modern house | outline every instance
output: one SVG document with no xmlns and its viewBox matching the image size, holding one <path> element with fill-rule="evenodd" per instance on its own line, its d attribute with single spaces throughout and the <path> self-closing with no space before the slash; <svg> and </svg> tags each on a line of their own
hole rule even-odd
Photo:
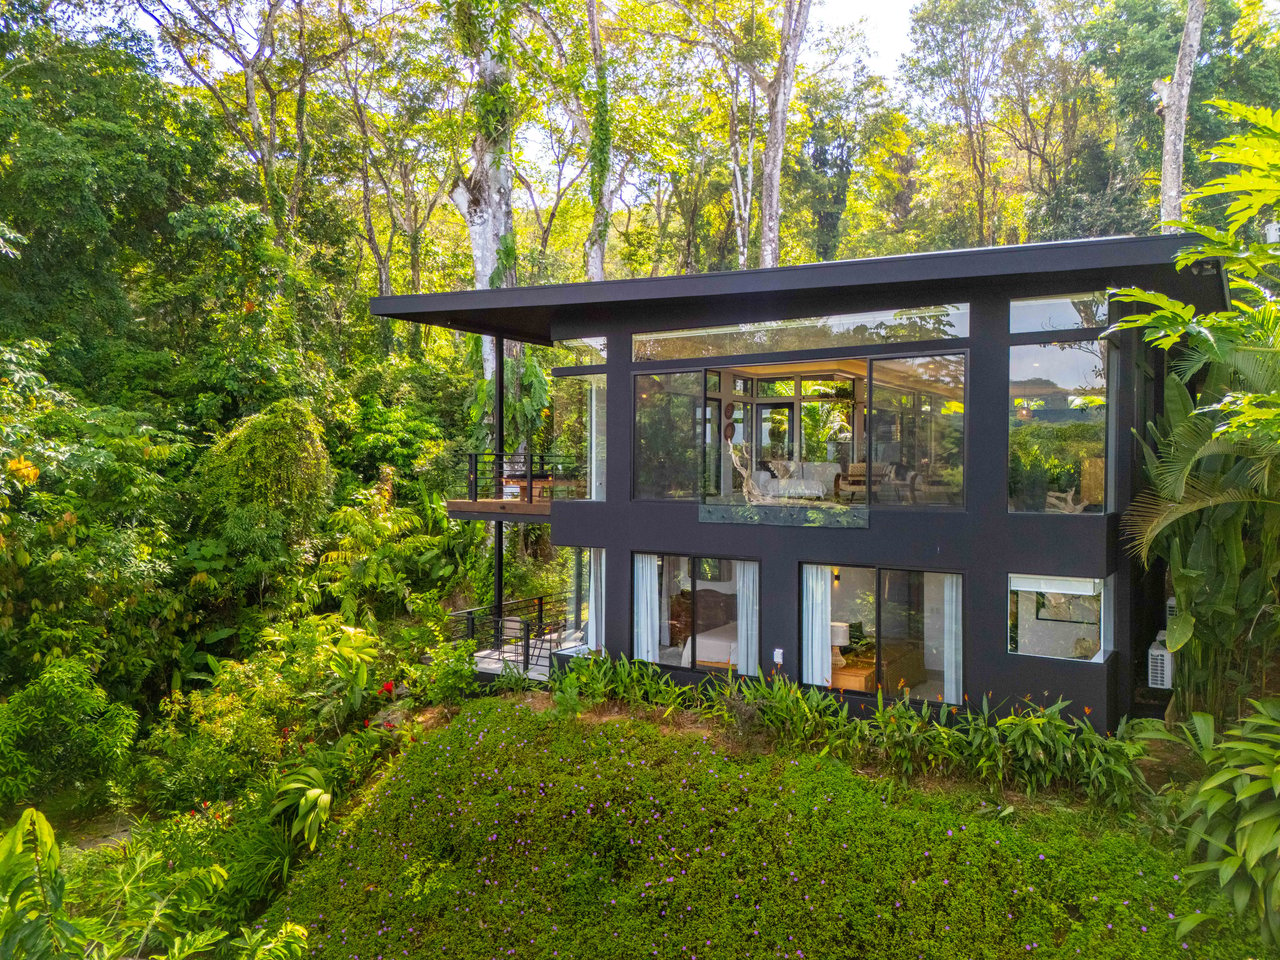
<svg viewBox="0 0 1280 960">
<path fill-rule="evenodd" d="M 1129 286 L 1157 290 L 1207 310 L 1223 308 L 1226 292 L 1219 265 L 1211 261 L 1177 272 L 1171 262 L 1189 236 L 1102 239 L 911 255 L 727 273 L 377 298 L 374 314 L 568 349 L 555 377 L 571 379 L 581 403 L 570 449 L 539 450 L 525 438 L 500 438 L 498 450 L 471 457 L 466 494 L 449 505 L 457 517 L 549 524 L 554 543 L 581 549 L 575 567 L 573 643 L 656 663 L 690 683 L 712 671 L 772 671 L 858 699 L 885 692 L 951 704 L 989 694 L 996 701 L 1067 698 L 1101 725 L 1114 726 L 1146 681 L 1145 654 L 1165 616 L 1162 576 L 1138 568 L 1123 548 L 1119 521 L 1141 483 L 1141 437 L 1160 409 L 1164 359 L 1132 332 L 1099 336 L 1133 307 L 1109 300 L 1108 291 Z"/>
</svg>

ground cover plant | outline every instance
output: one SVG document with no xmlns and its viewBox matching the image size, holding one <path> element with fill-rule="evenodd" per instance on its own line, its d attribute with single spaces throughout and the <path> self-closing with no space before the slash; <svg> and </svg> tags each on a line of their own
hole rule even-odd
<svg viewBox="0 0 1280 960">
<path fill-rule="evenodd" d="M 826 690 L 801 685 L 783 676 L 756 677 L 708 676 L 697 688 L 679 684 L 652 663 L 621 658 L 579 657 L 563 670 L 553 671 L 549 684 L 556 711 L 571 716 L 607 700 L 659 711 L 685 709 L 742 733 L 763 735 L 767 742 L 790 750 L 811 750 L 880 770 L 905 782 L 923 775 L 952 777 L 986 785 L 994 794 L 1008 788 L 1030 796 L 1050 791 L 1081 797 L 1094 805 L 1128 813 L 1151 792 L 1136 763 L 1144 748 L 1123 723 L 1114 736 L 1096 731 L 1087 718 L 1068 715 L 1069 702 L 1061 701 L 1045 706 L 1026 699 L 1006 709 L 985 699 L 978 704 L 947 705 L 878 696 L 875 710 L 859 712 Z"/>
<path fill-rule="evenodd" d="M 966 791 L 922 792 L 860 775 L 846 764 L 818 755 L 736 754 L 709 733 L 680 732 L 630 717 L 578 719 L 493 697 L 468 704 L 449 726 L 409 748 L 329 837 L 263 921 L 266 928 L 292 921 L 307 929 L 314 956 L 361 960 L 396 957 L 880 957 L 884 958 L 1053 956 L 1234 958 L 1267 955 L 1226 901 L 1187 883 L 1181 854 L 1151 845 L 1140 834 L 1097 814 L 1061 809 L 1005 815 L 985 795 Z M 1183 935 L 1186 917 L 1206 917 Z"/>
</svg>

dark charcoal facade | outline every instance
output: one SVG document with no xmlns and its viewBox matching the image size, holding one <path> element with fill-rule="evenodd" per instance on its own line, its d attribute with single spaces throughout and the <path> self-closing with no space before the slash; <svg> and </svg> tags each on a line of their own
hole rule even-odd
<svg viewBox="0 0 1280 960">
<path fill-rule="evenodd" d="M 596 631 L 609 654 L 650 658 L 689 682 L 717 668 L 772 671 L 842 691 L 849 699 L 874 698 L 876 686 L 942 702 L 1065 698 L 1109 728 L 1133 708 L 1133 692 L 1146 683 L 1144 656 L 1165 615 L 1162 579 L 1137 567 L 1124 552 L 1119 521 L 1141 483 L 1140 436 L 1159 410 L 1164 359 L 1130 331 L 1099 340 L 1101 330 L 1134 309 L 1105 295 L 1124 286 L 1157 290 L 1210 311 L 1224 306 L 1224 279 L 1213 261 L 1179 272 L 1171 264 L 1186 235 L 991 248 L 731 273 L 374 299 L 373 313 L 543 344 L 592 338 L 594 362 L 556 370 L 557 375 L 596 378 L 594 465 L 599 475 L 548 507 L 554 543 L 603 550 Z M 530 498 L 538 480 L 530 480 L 510 488 Z M 458 514 L 494 519 L 477 505 Z"/>
</svg>

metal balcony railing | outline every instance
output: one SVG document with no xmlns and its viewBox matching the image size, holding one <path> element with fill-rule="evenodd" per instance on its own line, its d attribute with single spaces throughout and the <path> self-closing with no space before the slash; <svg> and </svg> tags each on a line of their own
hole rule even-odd
<svg viewBox="0 0 1280 960">
<path fill-rule="evenodd" d="M 500 670 L 504 664 L 511 664 L 525 674 L 544 675 L 549 669 L 552 650 L 574 638 L 576 629 L 564 598 L 540 596 L 506 601 L 501 604 L 455 611 L 446 620 L 446 639 L 451 642 L 474 640 L 476 644 L 477 669 L 492 671 Z"/>
<path fill-rule="evenodd" d="M 579 463 L 571 458 L 544 454 L 476 452 L 468 454 L 463 474 L 458 477 L 454 486 L 457 496 L 451 498 L 475 502 L 485 500 L 506 500 L 543 503 L 556 499 L 582 499 L 587 495 L 586 479 Z"/>
</svg>

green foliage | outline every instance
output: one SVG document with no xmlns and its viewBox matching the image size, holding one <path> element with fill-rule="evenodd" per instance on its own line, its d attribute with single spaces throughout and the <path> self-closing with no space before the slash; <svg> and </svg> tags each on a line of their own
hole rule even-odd
<svg viewBox="0 0 1280 960">
<path fill-rule="evenodd" d="M 380 622 L 408 615 L 425 621 L 438 614 L 437 596 L 445 594 L 475 567 L 484 535 L 482 525 L 449 519 L 443 497 L 432 494 L 417 511 L 394 505 L 391 470 L 387 467 L 378 486 L 354 494 L 355 505 L 340 507 L 330 516 L 329 526 L 336 535 L 335 547 L 324 555 L 313 579 L 314 591 L 303 598 L 314 605 L 325 596 L 337 602 L 345 621 L 374 630 Z"/>
<path fill-rule="evenodd" d="M 324 440 L 323 427 L 303 402 L 281 399 L 260 413 L 244 419 L 209 449 L 198 466 L 199 491 L 205 519 L 228 517 L 233 511 L 254 508 L 276 514 L 283 518 L 286 543 L 296 544 L 311 532 L 327 505 L 333 482 L 333 474 Z"/>
<path fill-rule="evenodd" d="M 60 856 L 52 828 L 44 816 L 34 809 L 26 809 L 0 842 L 0 953 L 13 960 L 50 960 L 54 957 L 83 957 L 83 934 L 69 921 L 64 903 L 66 881 L 59 868 Z"/>
<path fill-rule="evenodd" d="M 480 688 L 475 676 L 475 660 L 476 641 L 472 639 L 453 641 L 441 638 L 429 641 L 425 650 L 424 663 L 408 667 L 411 691 L 428 703 L 438 705 L 455 705 L 476 694 Z"/>
<path fill-rule="evenodd" d="M 1114 736 L 1099 734 L 1086 719 L 1064 717 L 1067 702 L 1059 701 L 1046 707 L 1026 700 L 1001 716 L 984 700 L 980 710 L 888 699 L 879 693 L 875 710 L 865 717 L 850 713 L 849 706 L 828 691 L 802 685 L 783 676 L 710 678 L 697 688 L 681 686 L 651 663 L 604 657 L 576 657 L 567 669 L 553 672 L 549 682 L 556 716 L 573 717 L 606 700 L 661 710 L 665 715 L 680 709 L 695 711 L 705 719 L 728 723 L 747 733 L 760 732 L 788 751 L 814 751 L 860 764 L 873 764 L 904 782 L 923 776 L 940 775 L 983 783 L 996 793 L 1006 787 L 1023 792 L 1029 797 L 1051 791 L 1076 792 L 1097 807 L 1128 813 L 1149 790 L 1135 762 L 1143 750 L 1123 726 Z"/>
<path fill-rule="evenodd" d="M 868 778 L 828 756 L 769 754 L 731 749 L 717 739 L 625 717 L 581 724 L 504 699 L 472 702 L 446 727 L 408 749 L 375 791 L 341 823 L 263 921 L 268 928 L 286 919 L 307 926 L 318 958 L 412 951 L 481 958 L 507 953 L 570 957 L 682 956 L 685 951 L 709 958 L 776 954 L 916 960 L 918 956 L 1008 957 L 1033 951 L 1103 958 L 1184 956 L 1183 943 L 1212 958 L 1260 955 L 1259 947 L 1225 903 L 1186 887 L 1182 858 L 1148 843 L 1138 832 L 1078 811 L 1004 812 L 978 794 L 959 788 L 923 793 Z M 1185 938 L 1176 935 L 1177 919 L 1197 912 L 1208 918 Z"/>
<path fill-rule="evenodd" d="M 314 850 L 322 827 L 329 817 L 333 798 L 332 789 L 327 785 L 324 773 L 313 766 L 305 766 L 293 770 L 277 790 L 277 801 L 272 810 L 273 815 L 286 814 L 286 819 L 292 822 L 291 836 L 302 834 L 310 849 Z"/>
<path fill-rule="evenodd" d="M 1280 699 L 1250 702 L 1253 712 L 1215 737 L 1213 717 L 1203 713 L 1193 714 L 1192 723 L 1182 725 L 1180 738 L 1192 747 L 1205 764 L 1209 773 L 1188 793 L 1182 816 L 1188 854 L 1200 860 L 1187 871 L 1198 881 L 1213 880 L 1229 896 L 1239 914 L 1250 910 L 1265 942 L 1273 944 L 1280 940 Z M 1179 925 L 1180 934 L 1200 923 L 1200 916 L 1192 916 Z M 1179 738 L 1161 731 L 1152 735 L 1175 740 Z"/>
<path fill-rule="evenodd" d="M 0 704 L 0 807 L 45 797 L 58 788 L 75 786 L 87 801 L 100 781 L 115 775 L 127 758 L 135 736 L 138 720 L 136 713 L 123 704 L 110 702 L 106 692 L 96 684 L 87 665 L 81 660 L 50 660 L 32 682 Z"/>
<path fill-rule="evenodd" d="M 269 772 L 312 740 L 337 737 L 368 714 L 374 699 L 368 695 L 396 671 L 392 655 L 369 633 L 347 625 L 334 615 L 306 617 L 295 623 L 283 622 L 263 632 L 261 647 L 240 661 L 222 660 L 208 689 L 172 693 L 161 705 L 161 717 L 141 744 L 134 764 L 122 774 L 122 797 L 159 811 L 188 810 L 208 801 L 233 799 L 253 779 Z"/>
<path fill-rule="evenodd" d="M 0 346 L 0 693 L 30 680 L 47 657 L 82 657 L 98 666 L 99 679 L 117 699 L 136 699 L 141 689 L 160 674 L 173 647 L 184 605 L 171 580 L 174 553 L 170 523 L 180 499 L 176 486 L 162 471 L 181 462 L 187 446 L 140 423 L 140 418 L 118 410 L 86 408 L 52 385 L 38 369 L 48 350 L 39 341 Z"/>
<path fill-rule="evenodd" d="M 1144 341 L 1172 352 L 1163 417 L 1148 429 L 1157 442 L 1145 449 L 1149 490 L 1138 497 L 1123 524 L 1135 552 L 1146 563 L 1154 556 L 1167 563 L 1178 614 L 1169 627 L 1169 648 L 1175 651 L 1175 691 L 1183 715 L 1202 707 L 1222 719 L 1251 693 L 1271 661 L 1280 629 L 1274 613 L 1280 600 L 1280 460 L 1280 315 L 1269 291 L 1279 279 L 1280 254 L 1248 240 L 1249 218 L 1273 207 L 1280 190 L 1280 123 L 1272 112 L 1219 103 L 1224 113 L 1250 121 L 1253 128 L 1223 140 L 1213 156 L 1242 166 L 1208 185 L 1200 197 L 1232 197 L 1227 231 L 1204 228 L 1206 239 L 1179 254 L 1182 266 L 1208 256 L 1223 259 L 1237 297 L 1229 309 L 1200 316 L 1194 307 L 1163 295 L 1132 289 L 1119 291 L 1113 298 L 1153 308 L 1115 325 L 1116 331 L 1141 330 Z M 1200 386 L 1194 399 L 1186 385 L 1194 380 Z"/>
<path fill-rule="evenodd" d="M 227 938 L 223 930 L 207 923 L 226 881 L 226 871 L 216 865 L 175 866 L 164 854 L 146 844 L 114 845 L 76 856 L 64 874 L 52 827 L 38 811 L 28 808 L 0 842 L 0 953 L 14 960 L 50 960 L 57 957 L 147 957 L 151 960 L 181 960 L 204 955 Z M 306 930 L 286 923 L 275 936 L 243 929 L 239 938 L 228 943 L 224 955 L 231 960 L 300 960 L 306 943 Z M 96 869 L 85 870 L 86 861 Z"/>
</svg>

